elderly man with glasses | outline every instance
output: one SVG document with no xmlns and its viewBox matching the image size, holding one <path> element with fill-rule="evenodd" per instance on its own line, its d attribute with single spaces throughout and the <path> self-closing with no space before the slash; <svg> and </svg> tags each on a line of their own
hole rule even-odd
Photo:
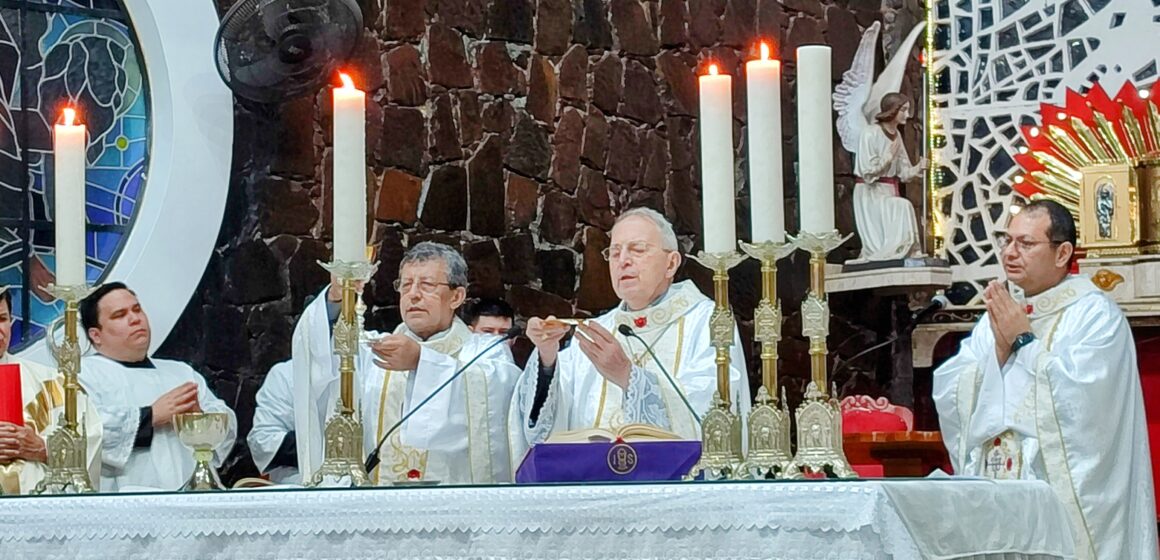
<svg viewBox="0 0 1160 560">
<path fill-rule="evenodd" d="M 1002 479 L 1043 480 L 1050 484 L 1068 511 L 1079 559 L 1158 558 L 1156 520 L 1147 428 L 1132 333 L 1121 309 L 1085 276 L 1070 275 L 1076 240 L 1076 226 L 1068 210 L 1052 200 L 1039 200 L 1026 205 L 1010 222 L 1007 233 L 996 239 L 1008 283 L 993 280 L 984 291 L 986 312 L 955 356 L 934 371 L 933 391 L 943 437 L 957 474 Z"/>
<path fill-rule="evenodd" d="M 394 281 L 403 322 L 392 334 L 364 333 L 356 375 L 366 453 L 372 452 L 388 430 L 477 355 L 484 352 L 467 370 L 414 414 L 380 448 L 381 463 L 369 474 L 375 483 L 385 485 L 417 479 L 447 483 L 486 483 L 511 481 L 513 477 L 507 440 L 507 409 L 519 370 L 513 363 L 507 344 L 492 344 L 499 339 L 495 335 L 475 334 L 455 315 L 466 297 L 467 267 L 463 257 L 449 246 L 425 241 L 409 249 L 401 262 L 398 280 Z M 332 349 L 331 328 L 338 317 L 342 291 L 334 281 L 324 295 L 308 306 L 296 327 L 293 340 L 295 434 L 299 467 L 305 481 L 321 463 L 323 431 L 326 418 L 334 413 L 339 387 L 338 358 Z"/>
<path fill-rule="evenodd" d="M 716 387 L 715 349 L 710 345 L 709 322 L 715 304 L 690 281 L 673 282 L 682 259 L 672 227 L 662 215 L 650 209 L 637 208 L 620 215 L 611 232 L 610 246 L 604 255 L 608 259 L 612 286 L 622 301 L 615 309 L 575 327 L 575 336 L 565 345 L 561 344 L 573 330 L 571 325 L 553 317 L 529 319 L 528 336 L 536 347 L 520 380 L 512 406 L 512 446 L 518 458 L 527 448 L 548 438 L 554 432 L 593 428 L 615 428 L 622 424 L 641 423 L 666 429 L 685 439 L 700 439 L 699 418 L 709 409 Z M 749 407 L 749 387 L 742 347 L 735 328 L 729 401 L 743 412 Z M 626 325 L 636 337 L 621 331 Z"/>
</svg>

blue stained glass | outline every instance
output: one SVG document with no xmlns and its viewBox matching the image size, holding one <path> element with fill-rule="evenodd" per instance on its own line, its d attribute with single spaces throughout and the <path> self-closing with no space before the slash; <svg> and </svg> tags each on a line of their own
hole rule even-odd
<svg viewBox="0 0 1160 560">
<path fill-rule="evenodd" d="M 34 287 L 51 281 L 55 268 L 51 177 L 54 163 L 51 151 L 51 126 L 64 105 L 76 106 L 89 133 L 86 184 L 86 214 L 91 228 L 86 237 L 86 275 L 90 283 L 99 283 L 120 251 L 136 211 L 148 158 L 148 99 L 142 65 L 129 20 L 118 0 L 9 0 L 0 11 L 0 136 L 15 141 L 0 144 L 0 201 L 9 202 L 0 217 L 0 283 L 13 289 L 15 322 L 11 349 L 18 350 L 43 335 L 44 326 L 59 314 L 61 306 Z M 32 110 L 23 111 L 25 101 Z"/>
</svg>

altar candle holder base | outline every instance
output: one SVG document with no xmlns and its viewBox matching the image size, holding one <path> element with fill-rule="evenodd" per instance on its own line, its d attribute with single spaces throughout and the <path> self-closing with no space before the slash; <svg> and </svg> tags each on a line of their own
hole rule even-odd
<svg viewBox="0 0 1160 560">
<path fill-rule="evenodd" d="M 711 343 L 715 347 L 718 378 L 718 386 L 711 407 L 702 420 L 702 457 L 686 478 L 691 479 L 701 475 L 708 480 L 737 479 L 746 478 L 742 439 L 744 435 L 740 416 L 733 412 L 730 400 L 731 394 L 729 385 L 730 367 L 730 348 L 733 344 L 734 330 L 734 318 L 729 304 L 728 289 L 729 270 L 741 262 L 744 257 L 736 252 L 707 253 L 703 251 L 690 258 L 713 271 L 715 308 L 710 318 Z"/>
<path fill-rule="evenodd" d="M 825 273 L 826 255 L 850 238 L 852 234 L 843 237 L 837 230 L 821 234 L 802 232 L 794 241 L 795 246 L 810 253 L 810 292 L 803 301 L 801 311 L 803 335 L 810 339 L 811 377 L 803 400 L 795 414 L 798 432 L 797 447 L 794 463 L 803 470 L 843 478 L 853 478 L 857 476 L 850 467 L 844 454 L 841 424 L 841 412 L 836 399 L 826 395 L 828 373 L 826 340 L 828 336 L 829 310 L 825 287 Z"/>
<path fill-rule="evenodd" d="M 806 472 L 825 473 L 828 477 L 845 478 L 857 478 L 857 474 L 851 468 L 844 454 L 841 413 L 837 400 L 826 396 L 812 380 L 808 385 L 803 401 L 797 410 L 795 416 L 798 428 L 798 442 L 797 453 L 792 460 L 796 466 Z"/>
<path fill-rule="evenodd" d="M 761 343 L 762 382 L 755 399 L 755 405 L 748 415 L 748 452 L 744 468 L 751 477 L 759 479 L 800 478 L 800 472 L 792 461 L 790 416 L 783 389 L 781 403 L 778 407 L 777 347 L 781 337 L 782 313 L 776 287 L 777 261 L 791 254 L 797 248 L 791 243 L 767 241 L 753 244 L 740 243 L 741 249 L 749 256 L 761 262 L 762 297 L 754 311 L 755 340 Z"/>
<path fill-rule="evenodd" d="M 369 478 L 365 468 L 365 455 L 363 447 L 363 428 L 357 415 L 354 386 L 355 363 L 358 357 L 362 319 L 357 312 L 358 284 L 366 282 L 373 274 L 378 266 L 366 261 L 355 262 L 336 261 L 329 263 L 319 263 L 339 280 L 342 290 L 341 315 L 334 327 L 333 339 L 335 352 L 340 357 L 340 397 L 336 405 L 336 413 L 328 420 L 325 430 L 323 462 L 313 474 L 307 486 L 365 486 L 369 484 Z"/>
<path fill-rule="evenodd" d="M 783 388 L 780 408 L 763 386 L 758 389 L 755 405 L 748 416 L 748 453 L 743 468 L 752 479 L 798 479 L 803 477 L 794 461 L 791 452 L 791 429 L 790 416 Z"/>
<path fill-rule="evenodd" d="M 91 292 L 92 288 L 86 284 L 68 286 L 49 285 L 46 291 L 65 303 L 65 313 L 50 325 L 46 338 L 47 345 L 58 366 L 58 370 L 64 381 L 65 409 L 58 427 L 46 439 L 47 459 L 45 475 L 32 491 L 32 494 L 65 494 L 90 493 L 95 491 L 89 476 L 87 450 L 87 434 L 83 423 L 78 421 L 78 393 L 81 389 L 78 380 L 81 353 L 77 327 L 79 302 Z M 59 325 L 64 327 L 64 340 L 57 343 L 54 335 Z"/>
</svg>

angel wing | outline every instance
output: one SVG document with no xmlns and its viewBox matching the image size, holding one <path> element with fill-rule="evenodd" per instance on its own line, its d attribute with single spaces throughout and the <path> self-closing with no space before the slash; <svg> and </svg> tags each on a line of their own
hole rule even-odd
<svg viewBox="0 0 1160 560">
<path fill-rule="evenodd" d="M 863 34 L 850 68 L 842 75 L 842 81 L 835 89 L 833 95 L 834 108 L 838 115 L 836 123 L 838 132 L 844 147 L 851 152 L 856 152 L 862 132 L 869 123 L 869 118 L 865 114 L 864 108 L 871 95 L 874 79 L 875 49 L 881 25 L 877 20 L 867 28 Z"/>
<path fill-rule="evenodd" d="M 901 44 L 881 74 L 875 79 L 868 96 L 865 100 L 862 113 L 868 123 L 880 110 L 881 99 L 888 93 L 899 91 L 905 74 L 905 70 L 915 43 L 919 37 L 925 26 L 925 21 L 916 25 Z"/>
</svg>

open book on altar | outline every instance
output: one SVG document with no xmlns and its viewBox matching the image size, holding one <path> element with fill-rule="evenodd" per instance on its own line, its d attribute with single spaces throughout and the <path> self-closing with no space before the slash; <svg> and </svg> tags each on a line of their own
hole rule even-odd
<svg viewBox="0 0 1160 560">
<path fill-rule="evenodd" d="M 652 425 L 642 424 L 626 424 L 614 430 L 603 428 L 593 428 L 554 433 L 547 438 L 546 443 L 576 443 L 599 442 L 611 442 L 619 440 L 626 442 L 637 442 L 671 440 L 680 440 L 680 436 Z"/>
</svg>

